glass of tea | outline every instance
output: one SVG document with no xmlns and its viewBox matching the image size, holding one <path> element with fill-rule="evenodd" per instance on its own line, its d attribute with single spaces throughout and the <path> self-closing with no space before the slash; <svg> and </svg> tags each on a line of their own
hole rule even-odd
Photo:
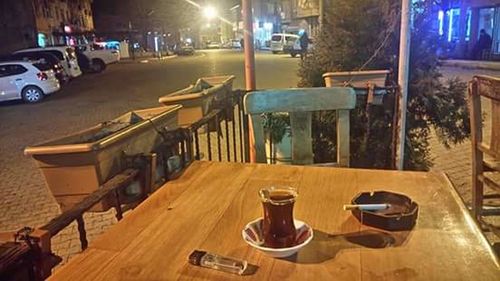
<svg viewBox="0 0 500 281">
<path fill-rule="evenodd" d="M 294 204 L 298 194 L 296 189 L 291 187 L 268 187 L 266 188 L 262 188 L 259 192 L 263 205 L 264 212 L 264 216 L 262 224 L 262 230 L 264 241 L 264 246 L 274 248 L 283 248 L 295 246 L 296 236 L 296 229 L 294 224 L 293 211 Z"/>
</svg>

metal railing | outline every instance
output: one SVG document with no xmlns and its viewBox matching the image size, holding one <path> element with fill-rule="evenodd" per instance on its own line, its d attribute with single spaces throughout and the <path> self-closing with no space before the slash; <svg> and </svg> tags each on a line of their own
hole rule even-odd
<svg viewBox="0 0 500 281">
<path fill-rule="evenodd" d="M 88 245 L 87 233 L 83 217 L 84 213 L 91 211 L 94 206 L 105 200 L 113 202 L 112 206 L 116 209 L 116 218 L 119 222 L 123 217 L 124 210 L 134 207 L 147 198 L 150 194 L 170 180 L 177 178 L 192 161 L 199 160 L 238 162 L 249 162 L 249 123 L 243 107 L 243 101 L 246 91 L 236 90 L 231 93 L 233 94 L 218 101 L 213 110 L 196 122 L 184 127 L 169 131 L 163 128 L 156 128 L 162 139 L 162 143 L 153 153 L 142 155 L 128 155 L 124 156 L 129 163 L 128 168 L 110 179 L 97 190 L 67 211 L 56 217 L 46 224 L 35 230 L 25 230 L 25 240 L 36 246 L 38 250 L 32 252 L 35 260 L 55 256 L 50 250 L 50 239 L 74 222 L 76 221 L 82 251 L 86 249 Z M 138 181 L 143 185 L 143 193 L 132 202 L 122 202 L 123 195 L 127 187 L 132 183 Z M 46 268 L 42 267 L 43 262 L 34 263 L 36 276 L 33 280 L 40 280 L 49 276 L 52 268 L 59 263 L 60 259 Z M 164 171 L 163 177 L 159 180 L 155 172 L 159 169 Z M 366 95 L 367 91 L 358 89 L 356 91 L 358 95 Z M 397 93 L 397 88 L 384 89 L 393 93 Z M 376 88 L 372 95 L 383 95 Z M 273 144 L 271 139 L 271 160 L 272 164 Z M 367 109 L 368 115 L 370 110 L 367 103 Z"/>
<path fill-rule="evenodd" d="M 232 95 L 218 101 L 213 110 L 201 119 L 189 126 L 173 130 L 157 129 L 163 141 L 159 147 L 149 154 L 133 155 L 122 155 L 127 163 L 128 168 L 110 179 L 76 205 L 37 229 L 25 228 L 13 235 L 25 237 L 21 239 L 31 246 L 30 260 L 38 260 L 39 262 L 30 263 L 30 280 L 42 280 L 50 275 L 51 269 L 63 260 L 53 254 L 50 248 L 50 239 L 76 221 L 81 248 L 84 251 L 88 246 L 87 232 L 83 215 L 104 200 L 113 202 L 112 206 L 116 211 L 116 220 L 121 221 L 125 210 L 134 207 L 147 198 L 156 188 L 181 175 L 185 168 L 194 160 L 210 160 L 244 162 L 249 160 L 248 121 L 243 109 L 243 98 L 246 92 L 237 90 Z M 126 188 L 133 183 L 137 181 L 141 183 L 143 193 L 132 202 L 121 202 Z M 159 168 L 165 172 L 161 180 L 157 180 L 156 171 Z M 42 261 L 48 258 L 52 259 L 50 263 Z M 164 167 L 158 167 L 159 163 Z"/>
</svg>

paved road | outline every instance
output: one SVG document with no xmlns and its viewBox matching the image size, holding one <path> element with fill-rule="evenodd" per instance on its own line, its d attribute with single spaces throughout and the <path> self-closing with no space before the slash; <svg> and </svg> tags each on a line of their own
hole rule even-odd
<svg viewBox="0 0 500 281">
<path fill-rule="evenodd" d="M 160 61 L 153 59 L 146 62 L 124 62 L 110 66 L 102 74 L 86 75 L 72 81 L 61 90 L 40 104 L 30 105 L 19 102 L 0 103 L 0 131 L 2 135 L 0 139 L 0 232 L 16 230 L 24 226 L 41 226 L 60 213 L 58 206 L 45 186 L 44 180 L 31 159 L 23 155 L 23 149 L 28 146 L 80 130 L 100 122 L 108 120 L 130 110 L 134 109 L 158 106 L 158 97 L 187 86 L 202 76 L 230 74 L 236 75 L 234 88 L 244 88 L 244 68 L 242 51 L 204 51 L 190 57 L 178 57 Z M 259 88 L 294 87 L 297 83 L 296 73 L 299 60 L 282 55 L 272 55 L 268 53 L 257 53 L 256 57 L 257 77 Z M 74 234 L 76 230 L 73 226 L 53 240 L 54 248 L 64 256 L 78 251 L 79 246 Z M 90 215 L 85 218 L 90 240 L 104 229 L 113 223 L 113 216 Z"/>
<path fill-rule="evenodd" d="M 205 51 L 191 57 L 180 57 L 160 61 L 152 60 L 145 62 L 124 62 L 111 66 L 102 74 L 86 75 L 71 82 L 60 91 L 42 103 L 34 105 L 12 102 L 0 104 L 0 131 L 2 135 L 0 139 L 0 231 L 16 230 L 23 226 L 40 226 L 61 212 L 45 186 L 44 181 L 31 159 L 23 156 L 24 147 L 77 131 L 103 121 L 108 120 L 130 110 L 158 105 L 157 100 L 159 96 L 184 87 L 202 76 L 212 75 L 233 74 L 237 77 L 234 84 L 234 88 L 244 88 L 243 71 L 243 53 L 236 51 Z M 259 88 L 295 87 L 298 79 L 296 75 L 299 60 L 283 55 L 272 55 L 268 53 L 258 53 L 256 58 L 257 64 L 257 82 Z M 437 163 L 436 168 L 444 170 L 451 169 L 461 185 L 466 185 L 467 175 L 463 171 L 469 169 L 455 159 L 467 162 L 468 155 L 445 150 L 433 141 Z M 53 239 L 54 250 L 65 257 L 79 250 L 79 242 L 75 237 L 76 228 L 72 227 Z M 112 215 L 105 216 L 90 214 L 86 216 L 89 240 L 115 222 Z M 446 70 L 447 75 L 458 75 L 465 79 L 469 79 L 473 72 L 450 68 Z"/>
</svg>

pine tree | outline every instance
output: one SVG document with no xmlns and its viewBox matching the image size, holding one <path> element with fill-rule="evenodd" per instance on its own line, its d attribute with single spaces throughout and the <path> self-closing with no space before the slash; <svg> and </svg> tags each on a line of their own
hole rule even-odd
<svg viewBox="0 0 500 281">
<path fill-rule="evenodd" d="M 468 137 L 470 132 L 467 106 L 465 96 L 466 84 L 456 79 L 444 81 L 438 67 L 439 63 L 436 53 L 440 42 L 432 20 L 437 10 L 435 0 L 425 0 L 413 5 L 414 21 L 412 33 L 410 63 L 410 77 L 408 101 L 407 139 L 405 168 L 424 170 L 429 168 L 432 164 L 429 153 L 429 138 L 434 128 L 440 141 L 446 145 L 459 143 Z M 398 53 L 400 0 L 331 0 L 325 12 L 325 21 L 321 32 L 315 43 L 315 48 L 311 55 L 302 62 L 299 72 L 301 87 L 317 87 L 324 86 L 322 73 L 334 71 L 352 71 L 372 69 L 395 69 Z M 358 98 L 357 109 L 351 112 L 351 162 L 353 166 L 370 167 L 389 167 L 391 163 L 392 105 L 391 101 L 386 101 L 385 106 L 372 108 L 370 128 L 366 128 L 367 121 L 366 98 Z M 313 124 L 315 161 L 331 161 L 335 155 L 335 130 L 333 126 L 335 117 L 333 113 L 323 112 L 315 115 Z"/>
</svg>

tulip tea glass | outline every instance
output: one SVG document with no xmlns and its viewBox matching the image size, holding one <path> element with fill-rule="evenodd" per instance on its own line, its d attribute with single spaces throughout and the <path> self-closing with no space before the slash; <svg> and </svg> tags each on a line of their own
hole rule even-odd
<svg viewBox="0 0 500 281">
<path fill-rule="evenodd" d="M 274 248 L 285 248 L 294 246 L 296 241 L 296 229 L 294 224 L 293 211 L 294 204 L 298 195 L 296 189 L 289 187 L 269 187 L 267 188 L 262 188 L 259 192 L 263 205 L 264 213 L 264 217 L 262 223 L 262 232 L 264 240 L 264 246 Z"/>
</svg>

